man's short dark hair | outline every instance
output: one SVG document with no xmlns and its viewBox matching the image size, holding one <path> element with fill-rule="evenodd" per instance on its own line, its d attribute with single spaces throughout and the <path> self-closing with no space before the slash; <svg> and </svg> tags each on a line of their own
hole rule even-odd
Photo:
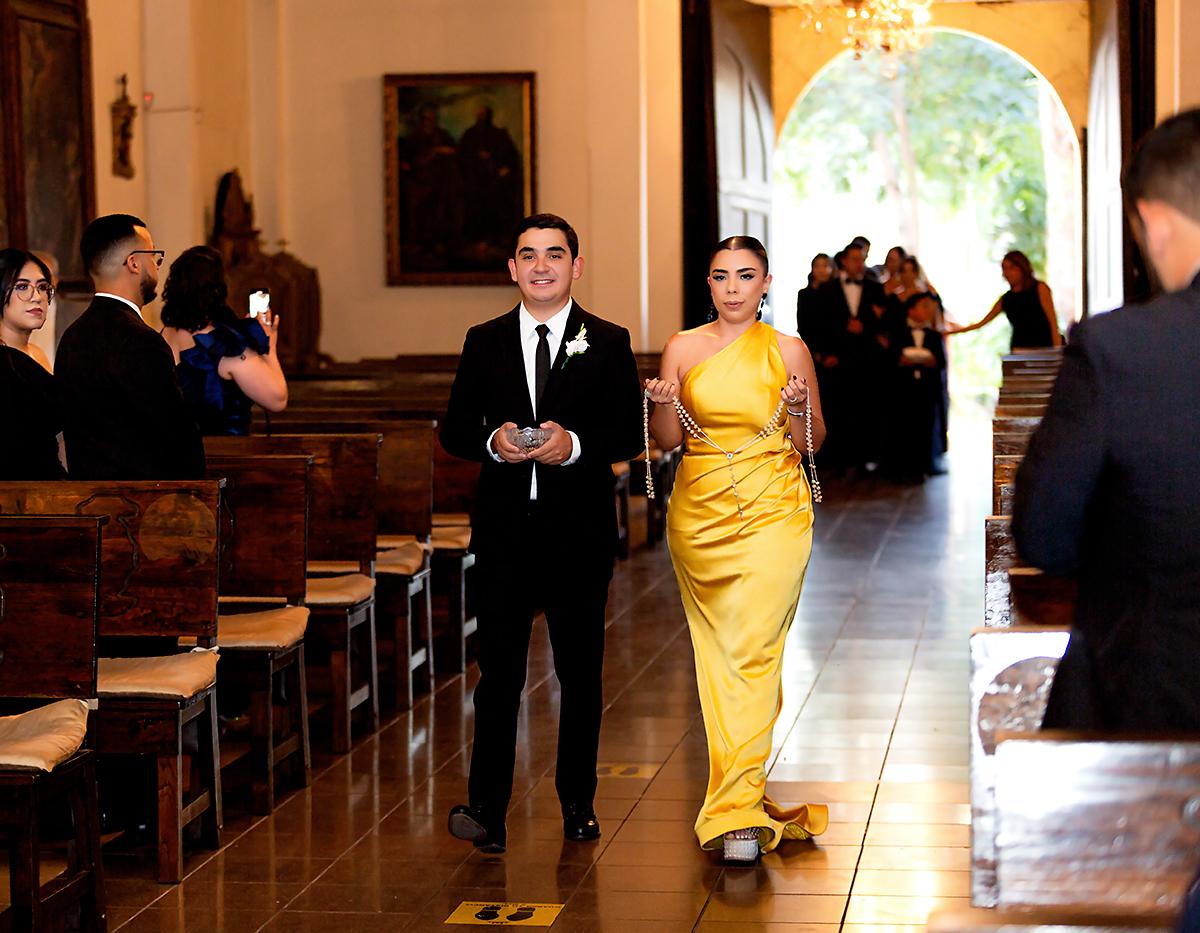
<svg viewBox="0 0 1200 933">
<path fill-rule="evenodd" d="M 1138 146 L 1125 173 L 1124 192 L 1130 211 L 1139 200 L 1160 201 L 1170 205 L 1194 221 L 1200 222 L 1200 109 L 1191 109 L 1170 117 L 1148 133 Z"/>
<path fill-rule="evenodd" d="M 145 222 L 136 216 L 125 214 L 111 214 L 96 218 L 86 228 L 81 239 L 80 250 L 85 270 L 93 275 L 100 271 L 114 249 L 136 235 L 136 227 L 146 228 Z"/>
<path fill-rule="evenodd" d="M 515 256 L 518 243 L 522 234 L 531 229 L 554 229 L 563 231 L 572 260 L 578 257 L 579 251 L 579 243 L 577 234 L 571 225 L 563 218 L 557 215 L 549 213 L 539 213 L 525 217 L 518 225 L 512 236 L 511 253 Z"/>
<path fill-rule="evenodd" d="M 870 240 L 864 236 L 860 235 L 853 238 L 851 242 L 851 246 L 857 246 L 866 250 L 870 248 Z"/>
<path fill-rule="evenodd" d="M 903 307 L 905 311 L 909 311 L 921 302 L 927 299 L 932 300 L 936 300 L 934 296 L 931 292 L 926 291 L 915 293 L 905 300 Z"/>
<path fill-rule="evenodd" d="M 852 250 L 857 250 L 865 253 L 865 247 L 855 239 L 842 250 L 842 255 L 844 255 Z"/>
</svg>

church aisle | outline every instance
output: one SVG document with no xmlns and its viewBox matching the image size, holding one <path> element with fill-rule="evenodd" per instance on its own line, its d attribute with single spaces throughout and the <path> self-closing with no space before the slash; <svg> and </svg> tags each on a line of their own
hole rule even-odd
<svg viewBox="0 0 1200 933">
<path fill-rule="evenodd" d="M 453 930 L 444 923 L 463 901 L 564 905 L 553 928 L 578 933 L 818 931 L 920 928 L 932 909 L 966 905 L 969 885 L 969 817 L 967 773 L 967 633 L 982 620 L 983 517 L 989 509 L 987 421 L 956 423 L 954 472 L 919 487 L 829 483 L 826 504 L 819 507 L 816 548 L 786 658 L 784 708 L 776 730 L 771 793 L 782 802 L 830 802 L 831 825 L 818 844 L 786 843 L 753 868 L 726 869 L 697 848 L 691 826 L 703 795 L 707 763 L 688 634 L 665 549 L 643 550 L 618 568 L 610 608 L 605 679 L 606 701 L 597 810 L 605 835 L 595 844 L 564 843 L 553 782 L 557 697 L 544 627 L 535 629 L 506 856 L 482 856 L 445 832 L 446 812 L 465 798 L 472 678 L 457 678 L 341 758 L 316 755 L 313 786 L 286 799 L 269 819 L 228 814 L 223 851 L 190 856 L 186 881 L 173 889 L 155 885 L 144 865 L 109 857 L 110 928 L 124 931 L 336 931 Z"/>
</svg>

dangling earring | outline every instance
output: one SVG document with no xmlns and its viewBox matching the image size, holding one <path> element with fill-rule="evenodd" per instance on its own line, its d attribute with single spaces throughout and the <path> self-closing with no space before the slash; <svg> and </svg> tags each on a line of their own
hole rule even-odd
<svg viewBox="0 0 1200 933">
<path fill-rule="evenodd" d="M 756 316 L 756 320 L 761 321 L 763 317 L 763 309 L 766 303 L 767 298 L 767 294 L 765 293 L 761 296 L 759 309 L 757 311 Z"/>
<path fill-rule="evenodd" d="M 718 312 L 712 299 L 710 296 L 710 302 L 707 317 L 707 322 L 712 322 L 716 320 L 718 316 Z"/>
</svg>

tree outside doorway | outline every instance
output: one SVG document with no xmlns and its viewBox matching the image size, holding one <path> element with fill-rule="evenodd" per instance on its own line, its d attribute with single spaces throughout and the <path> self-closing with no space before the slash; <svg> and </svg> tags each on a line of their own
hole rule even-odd
<svg viewBox="0 0 1200 933">
<path fill-rule="evenodd" d="M 871 264 L 880 264 L 890 246 L 901 245 L 918 257 L 928 277 L 942 295 L 949 319 L 966 324 L 981 318 L 1007 287 L 1000 275 L 1000 258 L 1011 249 L 1022 249 L 1054 291 L 1061 327 L 1065 332 L 1080 307 L 1081 230 L 1079 148 L 1072 125 L 1053 88 L 1018 56 L 981 37 L 937 29 L 927 47 L 900 58 L 870 56 L 858 62 L 846 52 L 824 69 L 790 111 L 776 150 L 773 219 L 776 280 L 775 321 L 783 329 L 795 329 L 794 295 L 804 284 L 810 258 L 819 251 L 833 254 L 857 234 L 872 240 Z M 1010 329 L 1003 317 L 981 331 L 950 338 L 952 397 L 958 402 L 990 403 L 1000 380 L 1000 357 L 1009 347 Z"/>
</svg>

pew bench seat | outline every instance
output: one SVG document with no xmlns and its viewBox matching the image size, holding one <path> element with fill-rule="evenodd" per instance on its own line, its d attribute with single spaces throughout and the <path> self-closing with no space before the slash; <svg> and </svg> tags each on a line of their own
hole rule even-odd
<svg viewBox="0 0 1200 933">
<path fill-rule="evenodd" d="M 310 613 L 309 608 L 289 605 L 281 608 L 235 614 L 218 614 L 218 648 L 239 648 L 280 649 L 289 648 L 298 643 L 304 638 Z"/>
<path fill-rule="evenodd" d="M 432 523 L 434 528 L 445 527 L 469 527 L 471 523 L 471 518 L 469 513 L 463 512 L 434 512 L 432 515 Z"/>
<path fill-rule="evenodd" d="M 97 690 L 100 697 L 129 696 L 181 699 L 191 698 L 215 684 L 218 653 L 205 649 L 160 657 L 98 658 Z"/>
<path fill-rule="evenodd" d="M 384 552 L 399 549 L 411 544 L 419 544 L 425 550 L 431 550 L 431 546 L 420 541 L 416 535 L 386 534 L 379 534 L 376 540 L 376 548 L 378 552 Z"/>
<path fill-rule="evenodd" d="M 435 526 L 432 531 L 431 540 L 432 547 L 435 552 L 441 550 L 465 550 L 469 547 L 471 536 L 471 528 L 467 526 Z"/>
<path fill-rule="evenodd" d="M 306 606 L 332 607 L 354 606 L 371 598 L 375 590 L 375 579 L 358 572 L 325 577 L 311 577 L 307 582 L 305 601 Z"/>
<path fill-rule="evenodd" d="M 20 714 L 0 717 L 0 769 L 27 769 L 49 772 L 76 753 L 82 746 L 86 736 L 88 712 L 87 702 L 79 699 L 64 699 Z"/>
</svg>

